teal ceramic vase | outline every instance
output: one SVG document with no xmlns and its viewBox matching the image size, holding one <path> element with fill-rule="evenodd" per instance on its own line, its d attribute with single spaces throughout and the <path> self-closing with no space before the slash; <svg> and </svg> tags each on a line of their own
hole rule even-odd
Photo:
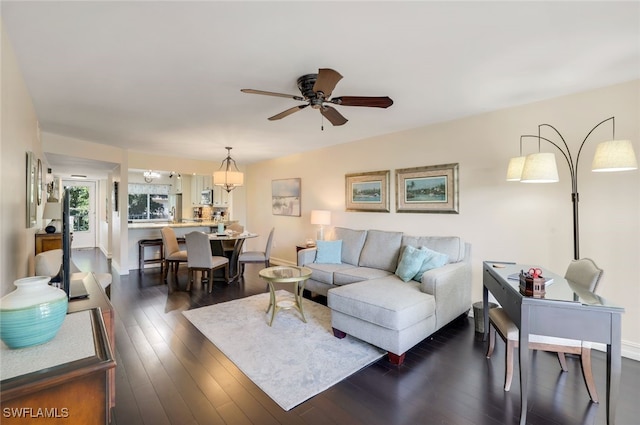
<svg viewBox="0 0 640 425">
<path fill-rule="evenodd" d="M 47 276 L 35 276 L 17 280 L 13 283 L 17 289 L 0 299 L 0 338 L 10 348 L 20 348 L 42 344 L 54 338 L 61 326 L 66 316 L 68 300 L 65 291 L 47 284 L 51 278 Z"/>
</svg>

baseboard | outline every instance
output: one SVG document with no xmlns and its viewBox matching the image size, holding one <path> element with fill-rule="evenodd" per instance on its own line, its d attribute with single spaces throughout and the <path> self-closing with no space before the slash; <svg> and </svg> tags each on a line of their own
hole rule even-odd
<svg viewBox="0 0 640 425">
<path fill-rule="evenodd" d="M 119 263 L 115 261 L 112 260 L 111 266 L 113 271 L 117 274 L 120 275 L 127 275 L 129 274 L 129 270 L 127 268 L 126 270 L 121 268 Z"/>
<path fill-rule="evenodd" d="M 635 343 L 630 341 L 624 341 L 623 339 L 621 346 L 621 351 L 622 357 L 637 361 L 640 361 L 640 344 Z M 599 351 L 606 352 L 606 345 L 599 343 L 592 343 L 592 348 Z"/>
<path fill-rule="evenodd" d="M 274 257 L 270 257 L 270 264 L 274 265 L 287 266 L 296 266 L 297 264 L 293 262 L 286 260 Z"/>
<path fill-rule="evenodd" d="M 99 250 L 103 253 L 108 260 L 111 259 L 112 259 L 112 254 L 106 250 L 102 246 L 98 246 Z"/>
</svg>

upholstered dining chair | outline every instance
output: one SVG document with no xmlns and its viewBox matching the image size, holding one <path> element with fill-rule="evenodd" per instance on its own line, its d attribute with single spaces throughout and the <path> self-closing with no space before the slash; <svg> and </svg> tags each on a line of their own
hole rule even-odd
<svg viewBox="0 0 640 425">
<path fill-rule="evenodd" d="M 583 375 L 590 398 L 593 402 L 598 403 L 598 397 L 591 367 L 591 343 L 585 341 L 531 334 L 529 338 L 529 349 L 556 352 L 563 372 L 568 371 L 565 357 L 565 353 L 577 354 L 580 358 Z M 504 390 L 509 392 L 513 375 L 514 350 L 519 344 L 519 330 L 502 308 L 489 309 L 489 345 L 486 357 L 490 358 L 493 352 L 495 344 L 495 337 L 496 331 L 506 343 L 505 368 L 505 377 Z M 595 292 L 604 271 L 597 267 L 593 260 L 585 258 L 572 261 L 568 267 L 565 277 L 571 284 L 591 292 Z"/>
<path fill-rule="evenodd" d="M 246 251 L 240 254 L 238 258 L 239 263 L 240 267 L 240 274 L 243 275 L 246 263 L 263 263 L 266 267 L 270 267 L 270 254 L 275 228 L 272 228 L 269 234 L 266 245 L 265 251 Z"/>
<path fill-rule="evenodd" d="M 229 284 L 229 259 L 223 256 L 213 256 L 208 235 L 202 232 L 193 231 L 185 236 L 188 254 L 187 259 L 189 280 L 188 280 L 187 291 L 191 289 L 196 271 L 203 271 L 203 279 L 206 273 L 208 279 L 209 289 L 208 293 L 212 293 L 213 283 L 213 271 L 219 269 L 224 268 L 224 281 Z"/>
<path fill-rule="evenodd" d="M 235 241 L 231 240 L 232 241 L 228 241 L 222 240 L 222 247 L 225 254 L 230 253 L 228 252 L 233 252 L 235 247 Z M 242 233 L 244 230 L 244 226 L 243 226 L 238 223 L 233 223 L 226 227 L 226 230 L 230 230 L 237 233 Z"/>
<path fill-rule="evenodd" d="M 163 281 L 166 282 L 169 269 L 169 266 L 173 266 L 174 276 L 177 276 L 179 264 L 187 262 L 187 251 L 183 250 L 180 250 L 178 241 L 174 230 L 170 227 L 163 227 L 161 231 L 164 248 L 164 266 Z"/>
</svg>

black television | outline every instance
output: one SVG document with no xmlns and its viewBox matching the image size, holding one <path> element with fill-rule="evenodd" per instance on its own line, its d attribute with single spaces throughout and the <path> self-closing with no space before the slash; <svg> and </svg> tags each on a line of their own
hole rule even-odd
<svg viewBox="0 0 640 425">
<path fill-rule="evenodd" d="M 61 272 L 61 277 L 62 289 L 66 292 L 68 299 L 70 295 L 71 260 L 71 242 L 70 199 L 70 189 L 66 186 L 63 191 L 62 201 L 62 244 L 63 254 Z"/>
</svg>

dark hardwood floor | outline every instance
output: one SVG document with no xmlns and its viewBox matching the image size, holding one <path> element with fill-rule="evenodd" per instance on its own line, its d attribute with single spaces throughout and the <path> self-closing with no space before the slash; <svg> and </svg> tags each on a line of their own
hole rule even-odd
<svg viewBox="0 0 640 425">
<path fill-rule="evenodd" d="M 186 293 L 186 267 L 179 273 L 177 282 L 170 276 L 168 285 L 162 284 L 159 269 L 147 270 L 143 275 L 134 270 L 129 276 L 114 276 L 111 295 L 116 312 L 116 402 L 112 425 L 154 424 L 330 424 L 405 425 L 424 424 L 481 425 L 517 424 L 520 407 L 517 368 L 511 392 L 503 392 L 504 366 L 504 344 L 499 340 L 492 360 L 485 359 L 486 344 L 475 335 L 473 318 L 459 319 L 422 342 L 408 352 L 403 366 L 395 367 L 382 359 L 288 412 L 284 411 L 244 375 L 182 315 L 182 311 L 264 292 L 267 286 L 256 277 L 259 266 L 248 264 L 243 281 L 229 285 L 216 282 L 210 295 L 198 283 L 190 293 Z M 569 373 L 562 373 L 555 355 L 537 351 L 532 360 L 533 373 L 530 379 L 528 425 L 581 425 L 606 423 L 605 354 L 597 351 L 593 355 L 593 368 L 601 404 L 591 404 L 582 377 L 579 362 L 575 357 L 568 358 Z M 640 362 L 624 359 L 616 423 L 620 425 L 640 424 Z M 74 261 L 84 270 L 108 271 L 108 264 L 98 250 L 73 250 Z"/>
</svg>

